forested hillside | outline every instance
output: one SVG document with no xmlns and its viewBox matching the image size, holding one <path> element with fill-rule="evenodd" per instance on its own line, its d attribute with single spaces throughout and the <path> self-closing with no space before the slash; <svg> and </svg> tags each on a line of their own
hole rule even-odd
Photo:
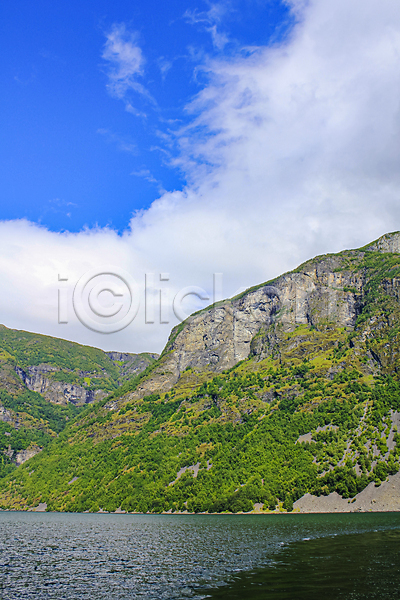
<svg viewBox="0 0 400 600">
<path fill-rule="evenodd" d="M 399 470 L 398 424 L 400 411 L 399 352 L 400 316 L 400 234 L 390 234 L 364 248 L 316 258 L 273 281 L 257 286 L 237 297 L 194 315 L 174 330 L 161 357 L 140 374 L 92 406 L 88 406 L 42 451 L 0 482 L 1 507 L 26 509 L 46 502 L 48 510 L 81 511 L 181 511 L 250 511 L 257 504 L 265 510 L 292 510 L 295 501 L 308 492 L 319 495 L 335 491 L 350 500 L 373 480 L 377 485 Z"/>
<path fill-rule="evenodd" d="M 11 330 L 0 324 L 0 450 L 1 454 L 0 473 L 10 472 L 16 464 L 20 464 L 43 448 L 62 431 L 69 420 L 77 416 L 86 404 L 98 401 L 104 398 L 112 391 L 154 362 L 157 356 L 150 353 L 136 354 L 106 353 L 101 350 L 54 338 L 17 330 Z"/>
</svg>

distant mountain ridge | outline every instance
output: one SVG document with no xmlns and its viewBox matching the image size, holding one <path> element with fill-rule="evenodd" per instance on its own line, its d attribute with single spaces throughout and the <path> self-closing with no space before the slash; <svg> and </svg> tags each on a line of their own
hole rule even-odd
<svg viewBox="0 0 400 600">
<path fill-rule="evenodd" d="M 135 376 L 158 358 L 158 354 L 150 353 L 135 354 L 116 352 L 109 352 L 61 339 L 23 331 L 10 329 L 0 324 L 0 359 L 2 364 L 11 366 L 22 381 L 29 389 L 40 393 L 51 402 L 65 405 L 70 402 L 77 405 L 89 403 L 103 398 L 112 390 L 123 384 L 126 379 Z M 0 385 L 7 383 L 0 378 Z"/>
<path fill-rule="evenodd" d="M 82 410 L 42 451 L 0 481 L 0 504 L 5 508 L 29 508 L 46 504 L 48 510 L 171 512 L 204 512 L 305 509 L 310 506 L 334 506 L 334 501 L 320 504 L 313 500 L 340 494 L 341 509 L 377 510 L 387 506 L 400 511 L 399 445 L 400 389 L 400 232 L 393 232 L 359 249 L 316 257 L 285 274 L 190 316 L 186 321 L 175 327 L 161 356 L 118 388 L 110 389 L 108 396 Z M 394 487 L 389 504 L 373 503 L 373 489 L 384 489 L 389 479 Z"/>
<path fill-rule="evenodd" d="M 135 354 L 108 352 L 64 340 L 18 330 L 12 330 L 0 324 L 0 445 L 8 458 L 18 464 L 36 453 L 63 429 L 68 419 L 76 416 L 83 405 L 101 400 L 125 381 L 140 373 L 157 359 L 159 355 L 149 353 Z"/>
</svg>

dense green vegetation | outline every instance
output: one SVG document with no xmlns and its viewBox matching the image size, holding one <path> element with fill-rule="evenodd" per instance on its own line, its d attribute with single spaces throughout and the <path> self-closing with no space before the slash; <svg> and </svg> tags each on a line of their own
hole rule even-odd
<svg viewBox="0 0 400 600">
<path fill-rule="evenodd" d="M 14 470 L 17 454 L 22 450 L 44 448 L 63 430 L 68 421 L 76 417 L 83 409 L 68 401 L 62 394 L 63 386 L 59 386 L 59 391 L 56 400 L 65 404 L 54 404 L 40 394 L 28 389 L 19 373 L 31 377 L 33 368 L 38 367 L 50 383 L 48 393 L 51 397 L 51 384 L 63 383 L 81 387 L 87 390 L 99 390 L 106 392 L 118 389 L 118 384 L 130 379 L 130 373 L 155 362 L 151 354 L 123 355 L 124 360 L 114 360 L 101 350 L 58 339 L 22 331 L 12 330 L 0 325 L 0 409 L 5 411 L 0 418 L 0 477 Z"/>
<path fill-rule="evenodd" d="M 100 374 L 103 370 L 110 370 L 110 374 L 117 376 L 117 368 L 102 350 L 47 336 L 16 330 L 12 330 L 0 325 L 0 338 L 2 350 L 6 350 L 22 368 L 39 365 L 44 363 L 61 369 L 86 371 Z"/>
<path fill-rule="evenodd" d="M 118 411 L 107 410 L 103 403 L 88 409 L 40 454 L 21 467 L 3 485 L 3 506 L 12 498 L 15 506 L 32 505 L 44 500 L 52 510 L 94 511 L 105 510 L 151 511 L 184 510 L 213 512 L 251 510 L 257 501 L 272 510 L 280 502 L 283 509 L 291 510 L 294 502 L 305 493 L 326 494 L 335 490 L 350 499 L 371 481 L 380 482 L 400 468 L 397 446 L 389 452 L 386 443 L 392 427 L 390 410 L 400 410 L 400 386 L 397 378 L 386 376 L 368 377 L 358 369 L 363 365 L 349 345 L 351 338 L 346 331 L 333 331 L 341 340 L 323 355 L 317 351 L 307 360 L 288 359 L 280 363 L 269 359 L 259 362 L 251 359 L 226 372 L 200 384 L 188 395 L 183 396 L 177 388 L 162 396 L 156 394 L 123 404 Z M 345 353 L 348 367 L 328 379 L 326 369 L 343 359 Z M 179 469 L 199 465 L 197 477 L 190 468 L 175 482 Z M 318 341 L 321 335 L 300 326 L 298 333 L 308 333 Z M 302 441 L 301 436 L 311 432 L 312 441 Z"/>
<path fill-rule="evenodd" d="M 71 404 L 64 406 L 53 405 L 45 400 L 40 394 L 27 390 L 18 395 L 12 395 L 3 390 L 0 390 L 0 401 L 3 407 L 13 410 L 16 413 L 25 413 L 39 421 L 46 422 L 47 426 L 53 431 L 57 433 L 63 430 L 68 419 L 76 416 L 79 412 L 79 408 Z"/>
<path fill-rule="evenodd" d="M 140 384 L 155 373 L 158 363 L 153 362 L 141 373 L 110 393 L 108 398 L 84 409 L 78 415 L 55 412 L 41 403 L 40 398 L 0 398 L 3 405 L 22 412 L 26 405 L 37 423 L 43 422 L 54 434 L 38 429 L 37 435 L 50 435 L 43 451 L 9 474 L 5 464 L 0 485 L 0 505 L 5 508 L 28 508 L 45 501 L 49 510 L 78 511 L 121 510 L 147 512 L 178 511 L 211 512 L 252 510 L 257 502 L 266 510 L 293 510 L 293 503 L 307 492 L 323 496 L 335 490 L 349 501 L 372 481 L 377 485 L 399 470 L 400 437 L 395 424 L 400 407 L 399 306 L 396 278 L 400 276 L 400 256 L 367 251 L 349 251 L 336 255 L 318 257 L 307 264 L 324 265 L 328 261 L 335 273 L 344 273 L 350 283 L 342 287 L 344 302 L 348 301 L 346 294 L 353 295 L 359 313 L 355 327 L 340 327 L 314 314 L 314 322 L 286 328 L 279 319 L 254 337 L 250 358 L 222 373 L 187 368 L 168 393 L 154 393 L 143 398 L 134 393 Z M 172 350 L 173 342 L 183 329 L 182 325 L 173 331 L 160 361 Z M 21 449 L 24 431 L 19 430 Z M 82 370 L 78 359 L 76 369 Z"/>
<path fill-rule="evenodd" d="M 80 409 L 71 404 L 67 406 L 52 405 L 39 394 L 25 389 L 17 395 L 10 394 L 3 389 L 0 393 L 0 403 L 15 419 L 10 422 L 0 422 L 0 451 L 2 456 L 0 466 L 0 477 L 13 471 L 15 467 L 13 460 L 15 454 L 30 447 L 43 448 L 53 440 L 56 435 L 64 429 L 68 421 L 80 413 Z"/>
</svg>

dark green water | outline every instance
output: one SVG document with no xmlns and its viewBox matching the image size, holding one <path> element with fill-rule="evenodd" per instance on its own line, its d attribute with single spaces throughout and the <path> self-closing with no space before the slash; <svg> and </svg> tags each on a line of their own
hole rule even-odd
<svg viewBox="0 0 400 600">
<path fill-rule="evenodd" d="M 184 515 L 180 516 L 37 513 L 0 512 L 0 597 L 5 600 L 37 599 L 90 600 L 172 599 L 197 598 L 267 600 L 306 599 L 400 599 L 400 513 L 308 515 Z"/>
<path fill-rule="evenodd" d="M 207 598 L 218 600 L 226 599 L 269 600 L 320 600 L 370 600 L 375 599 L 392 600 L 400 598 L 400 531 L 383 531 L 305 541 L 294 544 L 282 553 L 278 560 L 273 561 L 269 567 L 252 571 L 232 578 L 230 584 L 213 590 L 202 590 Z"/>
</svg>

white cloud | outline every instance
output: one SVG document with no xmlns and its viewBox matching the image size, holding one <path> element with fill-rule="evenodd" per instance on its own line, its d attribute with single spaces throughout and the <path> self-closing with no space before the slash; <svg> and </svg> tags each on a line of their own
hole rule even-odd
<svg viewBox="0 0 400 600">
<path fill-rule="evenodd" d="M 44 332 L 107 348 L 136 351 L 162 349 L 171 325 L 144 324 L 143 306 L 130 327 L 109 337 L 86 330 L 71 313 L 69 325 L 57 325 L 57 273 L 66 274 L 71 285 L 87 270 L 113 264 L 131 273 L 143 288 L 144 273 L 170 273 L 170 282 L 158 282 L 173 293 L 185 286 L 199 285 L 211 293 L 213 272 L 224 273 L 224 295 L 231 295 L 241 286 L 249 286 L 273 277 L 314 255 L 362 245 L 388 231 L 400 229 L 400 14 L 397 0 L 335 0 L 315 0 L 305 4 L 295 2 L 299 21 L 285 45 L 245 52 L 236 58 L 214 60 L 205 65 L 210 81 L 187 109 L 193 114 L 193 125 L 176 133 L 181 150 L 178 165 L 189 176 L 187 189 L 164 194 L 149 209 L 134 216 L 129 229 L 121 237 L 110 229 L 85 231 L 77 234 L 56 234 L 24 221 L 0 223 L 0 270 L 3 292 L 0 298 L 0 316 L 5 325 Z M 144 62 L 125 60 L 132 68 L 115 66 L 116 89 L 124 90 Z"/>
<path fill-rule="evenodd" d="M 157 184 L 160 186 L 161 184 L 152 174 L 149 169 L 140 169 L 142 170 L 132 172 L 131 175 L 138 177 L 141 177 L 147 180 L 148 182 Z"/>
<path fill-rule="evenodd" d="M 160 57 L 158 60 L 158 64 L 162 77 L 164 81 L 167 74 L 172 67 L 173 66 L 173 62 L 164 58 L 165 57 Z"/>
<path fill-rule="evenodd" d="M 136 144 L 135 144 L 124 136 L 121 136 L 109 130 L 104 128 L 97 129 L 97 133 L 105 137 L 108 142 L 115 144 L 120 151 L 136 154 L 139 153 Z"/>
<path fill-rule="evenodd" d="M 228 36 L 218 29 L 223 18 L 232 8 L 228 2 L 220 2 L 214 3 L 208 2 L 210 7 L 208 11 L 199 11 L 196 9 L 193 10 L 187 9 L 184 16 L 187 22 L 193 25 L 201 25 L 211 36 L 214 47 L 218 50 L 223 50 L 229 40 Z"/>
<path fill-rule="evenodd" d="M 154 104 L 154 99 L 142 83 L 137 79 L 143 75 L 145 62 L 142 51 L 138 43 L 138 33 L 128 31 L 124 23 L 119 24 L 114 24 L 111 29 L 106 35 L 106 40 L 102 56 L 108 63 L 107 73 L 109 81 L 107 87 L 110 94 L 117 98 L 126 100 L 127 93 L 132 90 L 142 95 L 149 101 Z M 135 109 L 128 100 L 125 105 L 129 112 L 134 112 Z M 142 116 L 142 112 L 137 114 Z"/>
</svg>

